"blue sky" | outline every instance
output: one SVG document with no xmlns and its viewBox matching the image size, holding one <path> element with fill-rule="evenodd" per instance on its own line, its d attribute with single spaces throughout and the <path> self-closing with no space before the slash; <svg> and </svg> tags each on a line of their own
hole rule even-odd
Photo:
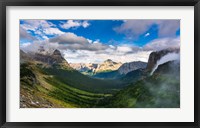
<svg viewBox="0 0 200 128">
<path fill-rule="evenodd" d="M 164 49 L 170 47 L 179 47 L 180 41 L 179 39 L 180 35 L 180 20 L 20 20 L 20 48 L 25 51 L 37 50 L 40 45 L 44 45 L 47 50 L 53 49 L 57 49 L 61 50 L 67 60 L 73 63 L 78 62 L 86 62 L 84 63 L 94 62 L 98 63 L 102 61 L 107 58 L 109 58 L 120 61 L 116 58 L 121 58 L 121 61 L 127 62 L 132 55 L 133 62 L 135 60 L 147 61 L 149 53 L 152 51 L 156 51 Z M 94 59 L 90 57 L 96 56 L 96 59 Z M 80 57 L 84 59 L 82 61 Z M 129 59 L 123 58 L 125 57 Z"/>
</svg>

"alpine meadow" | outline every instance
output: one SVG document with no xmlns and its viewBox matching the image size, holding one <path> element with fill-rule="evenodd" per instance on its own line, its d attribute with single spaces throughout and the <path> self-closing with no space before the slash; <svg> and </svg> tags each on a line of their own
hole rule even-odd
<svg viewBox="0 0 200 128">
<path fill-rule="evenodd" d="M 149 19 L 101 20 L 30 20 L 20 20 L 19 28 L 20 32 L 20 108 L 180 108 L 180 20 L 168 20 L 164 19 L 157 20 Z"/>
</svg>

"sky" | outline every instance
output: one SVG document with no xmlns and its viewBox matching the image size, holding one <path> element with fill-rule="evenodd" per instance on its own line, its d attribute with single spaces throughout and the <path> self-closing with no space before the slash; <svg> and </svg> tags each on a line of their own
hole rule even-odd
<svg viewBox="0 0 200 128">
<path fill-rule="evenodd" d="M 163 49 L 172 48 L 180 48 L 180 20 L 138 20 L 131 19 L 133 20 L 20 20 L 20 25 L 19 29 L 20 33 L 20 49 L 26 52 L 38 52 L 38 50 L 42 45 L 46 51 L 51 52 L 56 49 L 60 50 L 65 59 L 70 63 L 101 63 L 106 60 L 110 59 L 116 62 L 123 62 L 121 63 L 136 61 L 142 61 L 147 62 L 149 55 L 152 51 L 159 51 Z"/>
</svg>

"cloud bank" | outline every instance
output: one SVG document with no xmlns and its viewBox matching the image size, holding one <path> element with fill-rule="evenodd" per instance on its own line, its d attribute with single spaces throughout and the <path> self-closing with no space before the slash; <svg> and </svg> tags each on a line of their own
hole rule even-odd
<svg viewBox="0 0 200 128">
<path fill-rule="evenodd" d="M 123 24 L 119 26 L 114 28 L 115 31 L 119 33 L 124 34 L 128 37 L 126 38 L 133 39 L 137 38 L 141 35 L 144 34 L 154 25 L 156 25 L 158 28 L 158 33 L 159 37 L 167 37 L 176 35 L 176 33 L 180 28 L 180 20 L 125 20 Z"/>
<path fill-rule="evenodd" d="M 111 59 L 117 62 L 123 62 L 142 61 L 147 62 L 149 54 L 153 51 L 157 51 L 168 48 L 173 47 L 179 47 L 179 37 L 177 38 L 166 38 L 158 39 L 154 40 L 143 47 L 132 46 L 127 44 L 119 45 L 113 46 L 115 45 L 106 45 L 102 43 L 98 40 L 93 41 L 89 39 L 87 39 L 81 36 L 77 36 L 76 34 L 72 33 L 64 33 L 66 34 L 59 35 L 56 37 L 43 41 L 36 41 L 32 43 L 27 45 L 21 46 L 21 49 L 27 52 L 37 52 L 37 51 L 41 45 L 42 46 L 48 51 L 52 51 L 56 49 L 58 49 L 62 51 L 66 60 L 72 63 L 78 63 L 82 62 L 87 63 L 99 63 L 107 59 Z"/>
</svg>

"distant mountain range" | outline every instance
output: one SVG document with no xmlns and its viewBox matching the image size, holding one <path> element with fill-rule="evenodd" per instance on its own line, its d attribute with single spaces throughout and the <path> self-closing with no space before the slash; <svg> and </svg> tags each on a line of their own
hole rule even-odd
<svg viewBox="0 0 200 128">
<path fill-rule="evenodd" d="M 88 73 L 90 75 L 94 75 L 101 72 L 108 72 L 117 70 L 122 64 L 123 63 L 118 63 L 111 60 L 112 59 L 108 59 L 103 62 L 104 63 L 99 64 L 95 64 L 91 63 L 87 64 L 81 63 L 70 63 L 70 66 L 75 69 L 81 72 L 86 74 Z"/>
<path fill-rule="evenodd" d="M 96 78 L 118 78 L 120 76 L 126 75 L 128 73 L 135 70 L 140 69 L 145 69 L 147 65 L 147 63 L 139 61 L 132 62 L 128 63 L 124 63 L 124 64 L 120 62 L 119 63 L 115 62 L 110 59 L 106 60 L 103 63 L 99 64 L 95 64 L 91 63 L 87 64 L 81 63 L 70 63 L 70 66 L 80 72 L 86 75 L 92 76 Z"/>
</svg>

